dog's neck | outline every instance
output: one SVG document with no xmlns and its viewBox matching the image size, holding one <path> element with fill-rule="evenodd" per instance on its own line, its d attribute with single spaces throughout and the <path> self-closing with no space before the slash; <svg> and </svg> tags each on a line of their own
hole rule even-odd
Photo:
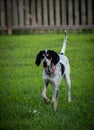
<svg viewBox="0 0 94 130">
<path fill-rule="evenodd" d="M 44 68 L 46 73 L 49 75 L 55 74 L 54 73 L 56 69 L 56 65 L 52 64 L 48 67 L 46 67 Z"/>
</svg>

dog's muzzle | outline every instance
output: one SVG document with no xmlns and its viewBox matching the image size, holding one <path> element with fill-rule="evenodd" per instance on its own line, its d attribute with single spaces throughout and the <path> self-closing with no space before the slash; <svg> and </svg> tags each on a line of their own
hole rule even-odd
<svg viewBox="0 0 94 130">
<path fill-rule="evenodd" d="M 43 63 L 43 67 L 47 67 L 47 62 L 46 59 Z"/>
</svg>

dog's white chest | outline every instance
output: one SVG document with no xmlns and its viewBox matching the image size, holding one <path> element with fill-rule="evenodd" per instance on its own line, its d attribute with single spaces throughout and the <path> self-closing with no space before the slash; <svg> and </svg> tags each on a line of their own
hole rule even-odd
<svg viewBox="0 0 94 130">
<path fill-rule="evenodd" d="M 56 65 L 56 69 L 54 73 L 50 75 L 49 73 L 48 75 L 44 69 L 43 73 L 43 79 L 54 85 L 59 85 L 62 78 L 61 67 L 59 63 Z"/>
</svg>

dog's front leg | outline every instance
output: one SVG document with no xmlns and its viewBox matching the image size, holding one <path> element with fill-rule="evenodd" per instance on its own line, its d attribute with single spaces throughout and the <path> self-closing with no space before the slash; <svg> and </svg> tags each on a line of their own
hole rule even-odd
<svg viewBox="0 0 94 130">
<path fill-rule="evenodd" d="M 48 86 L 48 82 L 44 81 L 44 87 L 42 92 L 42 96 L 44 100 L 45 103 L 48 104 L 49 104 L 50 101 L 46 95 L 46 91 Z"/>
<path fill-rule="evenodd" d="M 58 88 L 54 86 L 54 92 L 53 93 L 52 102 L 54 102 L 54 106 L 53 106 L 55 111 L 56 111 L 58 102 Z"/>
</svg>

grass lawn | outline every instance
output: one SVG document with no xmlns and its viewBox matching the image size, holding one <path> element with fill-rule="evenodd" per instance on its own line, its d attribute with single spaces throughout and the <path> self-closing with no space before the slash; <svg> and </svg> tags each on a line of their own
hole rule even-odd
<svg viewBox="0 0 94 130">
<path fill-rule="evenodd" d="M 72 94 L 72 102 L 69 104 L 67 101 L 67 91 L 65 83 L 62 81 L 60 85 L 59 96 L 59 102 L 56 113 L 55 111 L 54 113 L 52 104 L 48 105 L 44 104 L 41 95 L 43 85 L 42 74 L 42 66 L 38 67 L 35 64 L 35 58 L 37 54 L 40 50 L 46 49 L 50 49 L 54 50 L 59 53 L 61 49 L 63 38 L 63 34 L 51 34 L 21 35 L 5 36 L 1 35 L 0 38 L 0 130 L 93 130 L 94 128 L 94 33 L 68 33 L 68 42 L 66 52 L 66 54 L 69 58 L 71 67 L 71 76 L 72 86 L 71 90 Z M 49 86 L 47 94 L 51 100 L 53 89 Z"/>
</svg>

